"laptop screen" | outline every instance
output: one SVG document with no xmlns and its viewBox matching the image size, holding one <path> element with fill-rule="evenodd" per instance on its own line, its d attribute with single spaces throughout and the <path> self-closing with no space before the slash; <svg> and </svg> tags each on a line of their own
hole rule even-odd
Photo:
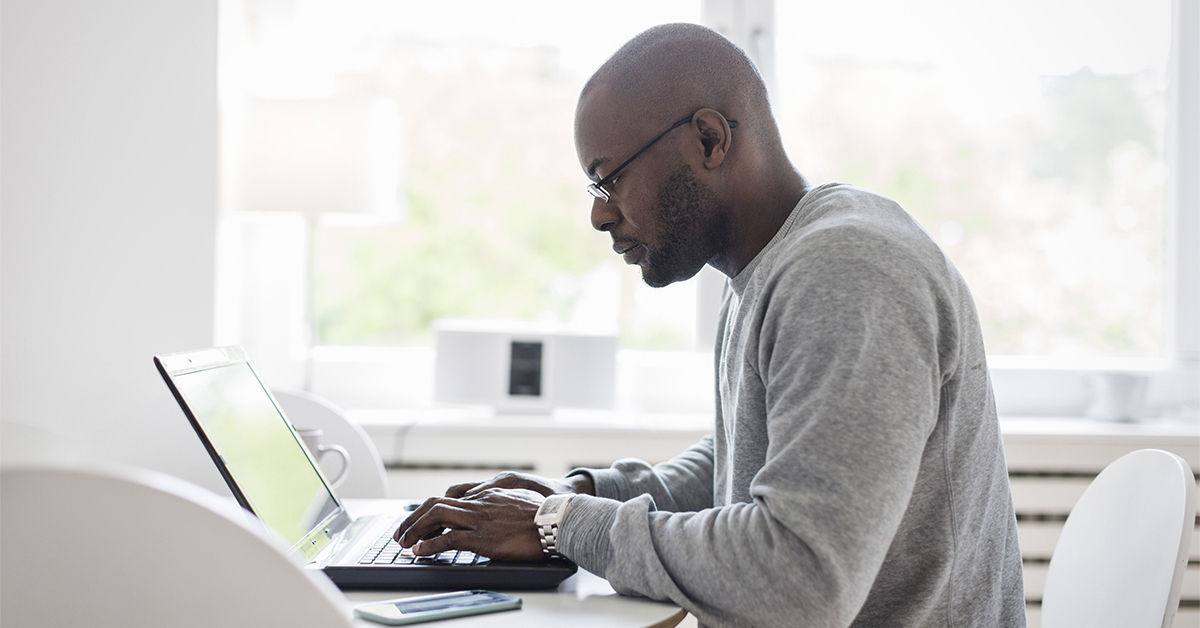
<svg viewBox="0 0 1200 628">
<path fill-rule="evenodd" d="M 264 524 L 282 537 L 288 547 L 292 547 L 340 507 L 254 372 L 246 362 L 237 360 L 207 369 L 173 375 L 173 381 L 252 510 Z"/>
</svg>

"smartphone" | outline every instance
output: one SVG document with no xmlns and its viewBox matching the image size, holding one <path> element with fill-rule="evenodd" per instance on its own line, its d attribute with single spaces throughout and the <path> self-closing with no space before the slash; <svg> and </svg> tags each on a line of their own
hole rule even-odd
<svg viewBox="0 0 1200 628">
<path fill-rule="evenodd" d="M 519 597 L 482 590 L 469 590 L 442 594 L 419 596 L 361 605 L 355 608 L 355 615 L 366 620 L 389 625 L 400 625 L 432 621 L 449 618 L 508 610 L 521 609 L 522 601 Z"/>
</svg>

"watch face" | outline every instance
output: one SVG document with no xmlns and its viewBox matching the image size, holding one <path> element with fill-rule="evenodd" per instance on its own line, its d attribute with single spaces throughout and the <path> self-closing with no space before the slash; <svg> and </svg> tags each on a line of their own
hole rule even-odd
<svg viewBox="0 0 1200 628">
<path fill-rule="evenodd" d="M 574 495 L 568 494 L 566 495 L 553 495 L 549 497 L 544 501 L 537 514 L 535 521 L 538 525 L 549 524 L 556 524 L 559 516 L 564 507 Z"/>
</svg>

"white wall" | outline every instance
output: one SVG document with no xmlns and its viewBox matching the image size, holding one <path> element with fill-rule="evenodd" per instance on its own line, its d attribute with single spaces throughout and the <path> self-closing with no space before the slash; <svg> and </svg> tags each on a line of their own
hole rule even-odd
<svg viewBox="0 0 1200 628">
<path fill-rule="evenodd" d="M 217 0 L 4 0 L 0 8 L 0 347 L 0 441 L 4 464 L 30 460 L 57 461 L 96 457 L 160 469 L 216 489 L 224 486 L 152 365 L 152 355 L 207 346 L 213 337 L 217 122 Z"/>
</svg>

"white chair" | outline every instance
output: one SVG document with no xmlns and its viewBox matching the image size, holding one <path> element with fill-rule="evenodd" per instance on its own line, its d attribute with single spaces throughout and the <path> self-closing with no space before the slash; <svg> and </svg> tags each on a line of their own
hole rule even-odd
<svg viewBox="0 0 1200 628">
<path fill-rule="evenodd" d="M 289 560 L 267 533 L 233 503 L 181 479 L 140 468 L 90 470 L 59 468 L 9 467 L 0 472 L 0 489 L 4 501 L 0 521 L 0 625 L 29 628 L 66 626 L 188 628 L 281 626 L 313 628 L 351 627 L 346 599 L 323 574 L 306 570 Z"/>
<path fill-rule="evenodd" d="M 1196 480 L 1184 459 L 1165 451 L 1148 449 L 1133 452 L 1111 463 L 1095 478 L 1071 511 L 1053 552 L 1045 583 L 1041 612 L 1042 628 L 1170 628 L 1175 618 L 1196 515 Z"/>
<path fill-rule="evenodd" d="M 294 391 L 272 390 L 272 394 L 282 407 L 289 421 L 296 429 L 317 428 L 324 430 L 322 444 L 339 445 L 348 452 L 350 464 L 349 474 L 336 490 L 338 496 L 344 498 L 388 498 L 388 480 L 381 456 L 367 434 L 360 426 L 349 421 L 340 409 L 316 395 Z M 339 461 L 330 462 L 328 468 L 323 460 L 322 467 L 328 477 L 331 472 L 340 472 Z"/>
</svg>

